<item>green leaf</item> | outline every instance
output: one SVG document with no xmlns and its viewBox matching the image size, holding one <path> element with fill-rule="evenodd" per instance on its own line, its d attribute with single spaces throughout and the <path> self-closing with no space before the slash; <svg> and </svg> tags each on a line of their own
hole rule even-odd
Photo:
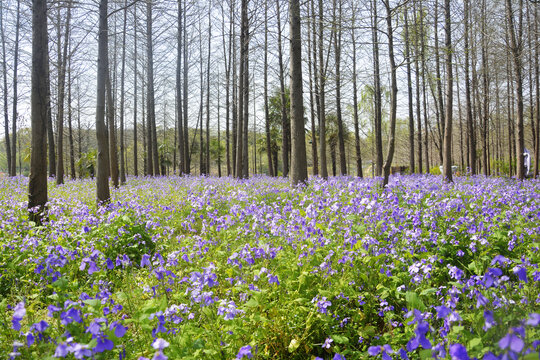
<svg viewBox="0 0 540 360">
<path fill-rule="evenodd" d="M 258 302 L 255 298 L 251 298 L 248 302 L 246 302 L 245 306 L 252 308 L 256 307 L 260 304 Z"/>
<path fill-rule="evenodd" d="M 87 299 L 89 300 L 85 300 L 82 302 L 92 307 L 98 307 L 101 303 L 101 301 L 97 299 Z"/>
<path fill-rule="evenodd" d="M 349 339 L 347 337 L 340 335 L 334 334 L 330 336 L 335 343 L 340 344 L 347 344 L 349 343 Z"/>
<path fill-rule="evenodd" d="M 432 357 L 432 350 L 428 349 L 427 349 L 420 350 L 420 354 L 419 352 L 420 357 L 422 360 L 427 359 L 431 359 Z"/>
<path fill-rule="evenodd" d="M 469 348 L 474 348 L 481 345 L 482 343 L 482 339 L 478 337 L 479 338 L 475 338 L 469 341 Z"/>
<path fill-rule="evenodd" d="M 289 345 L 288 344 L 288 349 L 289 353 L 292 353 L 299 347 L 300 343 L 297 339 L 292 339 Z"/>
<path fill-rule="evenodd" d="M 532 353 L 530 353 L 524 356 L 523 359 L 524 360 L 536 360 L 540 358 L 540 353 L 536 352 Z"/>
<path fill-rule="evenodd" d="M 409 309 L 416 309 L 421 311 L 425 311 L 425 307 L 426 308 L 424 304 L 415 292 L 410 292 L 410 291 L 406 293 L 406 299 Z"/>
</svg>

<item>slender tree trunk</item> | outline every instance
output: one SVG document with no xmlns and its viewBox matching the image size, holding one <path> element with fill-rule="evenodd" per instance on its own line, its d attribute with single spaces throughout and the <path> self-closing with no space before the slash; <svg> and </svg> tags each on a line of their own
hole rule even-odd
<svg viewBox="0 0 540 360">
<path fill-rule="evenodd" d="M 438 143 L 436 146 L 439 150 L 439 160 L 443 162 L 443 132 L 445 128 L 445 110 L 443 98 L 442 83 L 442 78 L 440 68 L 440 55 L 438 35 L 438 9 L 439 7 L 438 0 L 435 0 L 435 8 L 434 15 L 435 13 L 434 30 L 435 51 L 436 73 L 437 95 L 438 105 L 436 106 L 438 115 L 437 118 L 437 127 Z"/>
<path fill-rule="evenodd" d="M 68 55 L 67 53 L 69 41 L 70 22 L 71 16 L 71 1 L 68 5 L 67 13 L 67 17 L 64 38 L 63 50 L 61 52 L 61 23 L 60 8 L 58 8 L 57 24 L 58 32 L 58 101 L 57 124 L 57 159 L 56 184 L 59 185 L 64 183 L 64 149 L 63 145 L 64 131 L 64 120 L 65 98 L 65 84 L 67 60 Z"/>
<path fill-rule="evenodd" d="M 232 56 L 233 36 L 232 38 L 233 29 L 233 25 L 232 14 L 233 8 L 232 1 L 230 5 L 229 22 L 228 49 L 226 52 L 225 39 L 225 34 L 223 34 L 223 38 L 224 58 L 226 61 L 226 135 L 225 133 L 226 141 L 226 156 L 227 172 L 227 176 L 232 176 L 231 151 L 231 147 L 230 143 L 231 137 L 230 129 L 231 115 L 231 76 Z M 233 115 L 234 117 L 234 110 Z"/>
<path fill-rule="evenodd" d="M 317 122 L 318 126 L 320 126 L 320 121 L 321 115 L 320 106 L 319 83 L 317 63 L 317 36 L 316 15 L 314 5 L 314 0 L 311 0 L 310 5 L 311 14 L 310 18 L 312 41 L 308 40 L 308 44 L 312 44 L 311 59 L 310 63 L 312 67 L 313 75 L 310 75 L 310 79 L 314 84 L 314 98 Z M 319 160 L 317 144 L 317 130 L 314 119 L 312 119 L 312 140 L 313 162 L 313 171 L 314 175 L 319 175 Z"/>
<path fill-rule="evenodd" d="M 415 75 L 416 97 L 416 109 L 417 121 L 418 155 L 418 171 L 421 175 L 423 172 L 423 162 L 422 155 L 423 157 L 422 144 L 422 138 L 421 115 L 421 109 L 420 86 L 420 80 L 419 57 L 420 52 L 419 47 L 419 42 L 418 40 L 420 32 L 418 28 L 417 16 L 416 1 L 414 4 L 414 12 L 415 34 L 414 38 L 415 58 Z"/>
<path fill-rule="evenodd" d="M 300 8 L 299 0 L 290 0 L 290 39 L 290 67 L 291 71 L 290 86 L 291 107 L 290 111 L 291 115 L 291 138 L 292 142 L 291 165 L 291 173 L 290 180 L 292 185 L 303 183 L 308 180 L 304 122 L 303 89 L 302 91 L 302 66 L 301 33 Z"/>
<path fill-rule="evenodd" d="M 326 75 L 323 56 L 324 46 L 324 19 L 323 15 L 324 11 L 323 4 L 323 0 L 318 0 L 319 14 L 319 31 L 318 35 L 319 39 L 319 81 L 320 81 L 319 90 L 320 109 L 319 126 L 320 154 L 321 175 L 323 179 L 328 178 L 327 160 L 326 153 L 326 120 L 325 97 L 325 91 Z"/>
<path fill-rule="evenodd" d="M 72 79 L 71 62 L 72 56 L 70 50 L 70 55 L 68 58 L 68 119 L 68 134 L 69 148 L 70 174 L 72 180 L 76 179 L 75 166 L 75 155 L 74 144 L 72 123 L 73 111 L 73 107 L 71 106 L 72 100 Z"/>
<path fill-rule="evenodd" d="M 383 188 L 387 185 L 389 180 L 390 170 L 393 158 L 395 146 L 395 134 L 397 111 L 397 95 L 398 91 L 397 84 L 397 69 L 394 56 L 394 45 L 392 21 L 392 10 L 389 3 L 389 0 L 383 0 L 386 8 L 386 13 L 387 31 L 388 41 L 389 59 L 391 71 L 391 82 L 390 105 L 390 133 L 388 143 L 387 157 L 386 157 L 383 168 Z"/>
<path fill-rule="evenodd" d="M 249 162 L 248 141 L 249 107 L 249 33 L 247 13 L 247 9 L 246 8 L 245 27 L 244 59 L 245 63 L 244 86 L 244 91 L 243 95 L 244 99 L 243 132 L 243 136 L 244 138 L 242 142 L 243 147 L 242 154 L 242 166 L 243 172 L 242 177 L 246 179 L 249 177 Z"/>
<path fill-rule="evenodd" d="M 425 172 L 429 175 L 430 169 L 429 148 L 428 144 L 429 140 L 429 135 L 427 107 L 426 75 L 426 55 L 425 53 L 426 49 L 424 37 L 425 37 L 424 18 L 424 12 L 422 2 L 422 0 L 420 0 L 420 46 L 421 68 L 422 83 L 423 103 L 423 107 L 424 129 L 425 133 L 423 138 L 424 142 L 424 147 L 425 155 L 424 153 L 425 165 Z"/>
<path fill-rule="evenodd" d="M 517 35 L 514 25 L 514 14 L 512 8 L 512 0 L 506 0 L 506 6 L 508 21 L 508 25 L 510 33 L 510 48 L 514 65 L 516 88 L 517 110 L 517 124 L 518 130 L 516 144 L 517 178 L 522 181 L 525 177 L 524 164 L 524 139 L 523 84 L 522 70 L 523 34 L 523 28 L 522 24 L 523 20 L 523 0 L 519 0 L 519 7 L 518 11 L 519 15 Z"/>
<path fill-rule="evenodd" d="M 183 50 L 183 57 L 184 61 L 183 66 L 183 110 L 184 132 L 184 145 L 185 167 L 185 173 L 190 175 L 191 169 L 191 159 L 189 153 L 189 139 L 188 116 L 188 73 L 189 67 L 187 62 L 188 58 L 187 34 L 186 29 L 186 17 L 187 15 L 186 0 L 183 1 L 182 26 L 182 32 L 183 40 L 182 44 Z"/>
<path fill-rule="evenodd" d="M 12 148 L 10 140 L 9 131 L 8 99 L 8 93 L 7 70 L 7 59 L 6 44 L 4 28 L 3 19 L 3 13 L 4 3 L 0 4 L 0 34 L 2 45 L 2 63 L 3 83 L 4 117 L 4 134 L 6 146 L 5 145 L 6 152 L 7 168 L 8 174 L 12 167 L 11 162 L 12 158 L 11 154 Z"/>
<path fill-rule="evenodd" d="M 485 176 L 490 175 L 488 150 L 489 151 L 488 137 L 489 123 L 489 90 L 488 67 L 487 39 L 486 34 L 487 29 L 486 28 L 486 1 L 482 0 L 482 23 L 481 40 L 482 46 L 481 50 L 482 60 L 483 99 L 483 117 L 481 121 L 483 122 L 482 131 L 483 160 L 483 171 Z"/>
<path fill-rule="evenodd" d="M 356 171 L 356 175 L 361 178 L 363 177 L 362 160 L 360 145 L 359 121 L 358 102 L 358 95 L 357 72 L 357 47 L 355 30 L 356 22 L 356 17 L 353 13 L 351 32 L 352 30 L 352 43 L 353 47 L 352 52 L 352 71 L 353 93 L 353 107 L 354 129 L 355 135 Z M 353 10 L 354 14 L 357 10 Z"/>
<path fill-rule="evenodd" d="M 47 187 L 46 150 L 46 139 L 45 135 L 46 131 L 49 108 L 48 99 L 48 84 L 47 80 L 48 64 L 48 43 L 47 20 L 47 0 L 32 0 L 32 75 L 31 98 L 31 118 L 32 136 L 31 167 L 29 181 L 29 199 L 28 203 L 29 215 L 30 220 L 41 223 L 46 204 L 48 200 Z"/>
<path fill-rule="evenodd" d="M 445 40 L 446 62 L 446 77 L 447 81 L 446 92 L 446 111 L 445 118 L 444 139 L 443 162 L 443 175 L 446 182 L 453 182 L 452 165 L 452 154 L 451 150 L 452 144 L 453 98 L 453 85 L 452 62 L 451 24 L 450 0 L 445 0 Z"/>
<path fill-rule="evenodd" d="M 185 168 L 186 161 L 185 160 L 184 135 L 183 119 L 182 94 L 182 33 L 183 29 L 182 20 L 182 11 L 183 12 L 181 0 L 177 0 L 177 17 L 178 21 L 177 36 L 177 49 L 176 84 L 176 110 L 178 118 L 178 138 L 179 166 L 179 173 L 182 174 L 186 173 Z"/>
<path fill-rule="evenodd" d="M 268 98 L 268 2 L 265 1 L 265 26 L 264 49 L 264 100 L 265 122 L 266 148 L 267 157 L 268 163 L 268 172 L 269 176 L 275 176 L 273 170 L 271 149 L 272 149 L 271 143 L 270 122 Z"/>
<path fill-rule="evenodd" d="M 16 176 L 17 148 L 17 126 L 18 114 L 17 110 L 18 98 L 18 73 L 19 51 L 20 18 L 20 0 L 17 0 L 17 6 L 15 42 L 14 60 L 13 71 L 13 101 L 12 124 L 12 140 L 11 163 L 10 176 Z"/>
<path fill-rule="evenodd" d="M 206 174 L 211 175 L 210 166 L 210 128 L 209 130 L 210 122 L 210 75 L 211 41 L 211 35 L 212 29 L 211 24 L 210 11 L 209 9 L 208 18 L 209 23 L 208 38 L 208 47 L 207 60 L 206 83 L 207 87 L 206 94 L 206 144 L 205 156 L 206 154 L 205 163 Z"/>
<path fill-rule="evenodd" d="M 382 132 L 382 100 L 380 80 L 379 42 L 378 37 L 378 28 L 377 1 L 373 0 L 371 4 L 372 17 L 371 32 L 372 30 L 373 50 L 374 80 L 374 108 L 375 140 L 376 166 L 376 175 L 381 176 L 383 169 Z"/>
<path fill-rule="evenodd" d="M 122 36 L 122 55 L 120 89 L 120 145 L 120 183 L 125 184 L 126 180 L 125 157 L 125 150 L 124 127 L 124 113 L 125 91 L 125 73 L 126 51 L 126 38 L 127 16 L 127 0 L 124 0 L 124 14 Z"/>
<path fill-rule="evenodd" d="M 472 112 L 469 67 L 469 55 L 470 51 L 469 44 L 469 36 L 470 32 L 469 27 L 469 0 L 464 0 L 464 16 L 465 30 L 464 35 L 465 57 L 465 81 L 466 103 L 467 132 L 468 136 L 469 157 L 470 169 L 472 175 L 476 175 L 476 140 Z"/>
<path fill-rule="evenodd" d="M 157 137 L 155 114 L 154 76 L 153 61 L 153 43 L 152 36 L 153 38 L 152 27 L 153 23 L 152 2 L 148 0 L 147 5 L 147 74 L 148 78 L 147 83 L 147 124 L 149 136 L 148 142 L 149 154 L 148 162 L 149 174 L 157 176 L 160 174 L 160 167 L 158 150 Z"/>
<path fill-rule="evenodd" d="M 106 86 L 107 119 L 109 134 L 109 156 L 110 176 L 114 187 L 118 189 L 119 183 L 119 178 L 118 157 L 116 136 L 115 113 L 112 84 L 111 83 L 110 71 L 107 71 Z"/>
<path fill-rule="evenodd" d="M 133 151 L 134 161 L 134 176 L 138 177 L 139 173 L 138 166 L 138 131 L 137 124 L 138 102 L 138 70 L 138 55 L 137 40 L 138 36 L 137 31 L 137 6 L 136 3 L 133 7 L 134 27 L 134 55 L 133 59 L 134 73 L 134 84 L 133 107 L 133 125 L 134 147 Z"/>
<path fill-rule="evenodd" d="M 341 0 L 334 0 L 334 32 L 335 42 L 334 42 L 336 74 L 336 107 L 338 131 L 338 140 L 340 163 L 340 175 L 347 175 L 347 167 L 345 149 L 345 138 L 341 105 L 341 46 L 342 32 L 340 27 L 342 20 L 342 9 Z M 336 16 L 336 10 L 338 13 Z"/>
<path fill-rule="evenodd" d="M 98 50 L 97 98 L 96 105 L 96 131 L 98 147 L 97 164 L 97 200 L 98 204 L 108 202 L 110 198 L 109 184 L 108 179 L 109 170 L 108 139 L 107 128 L 105 124 L 105 91 L 108 74 L 108 26 L 107 22 L 108 16 L 108 0 L 100 0 L 99 17 Z"/>
<path fill-rule="evenodd" d="M 414 115 L 413 92 L 412 88 L 411 67 L 410 50 L 409 46 L 410 42 L 409 34 L 408 17 L 407 7 L 406 6 L 404 11 L 405 23 L 405 60 L 407 63 L 407 78 L 408 96 L 409 118 L 409 170 L 411 174 L 415 172 L 415 163 L 414 140 Z"/>
<path fill-rule="evenodd" d="M 282 133 L 282 152 L 283 174 L 284 178 L 288 176 L 289 170 L 290 133 L 289 120 L 287 116 L 287 107 L 285 89 L 285 83 L 284 76 L 285 78 L 282 49 L 282 35 L 280 9 L 280 1 L 276 1 L 277 11 L 278 40 L 279 77 L 280 85 L 281 107 Z"/>
<path fill-rule="evenodd" d="M 535 81 L 536 89 L 535 93 L 536 97 L 536 134 L 532 136 L 536 136 L 536 143 L 534 161 L 534 172 L 533 177 L 536 178 L 539 176 L 539 168 L 540 146 L 540 68 L 539 61 L 540 35 L 538 27 L 538 24 L 540 20 L 538 16 L 538 6 L 535 6 L 534 16 L 535 22 L 535 30 L 534 32 L 536 41 L 535 42 Z"/>
</svg>

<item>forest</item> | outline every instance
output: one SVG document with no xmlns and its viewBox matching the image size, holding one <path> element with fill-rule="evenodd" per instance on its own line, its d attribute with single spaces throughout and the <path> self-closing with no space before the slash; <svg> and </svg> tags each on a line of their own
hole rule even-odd
<svg viewBox="0 0 540 360">
<path fill-rule="evenodd" d="M 540 139 L 539 1 L 531 0 L 223 0 L 0 0 L 0 100 L 3 123 L 0 140 L 0 357 L 12 359 L 299 359 L 319 360 L 372 359 L 531 360 L 540 357 L 540 184 L 538 180 Z"/>
</svg>

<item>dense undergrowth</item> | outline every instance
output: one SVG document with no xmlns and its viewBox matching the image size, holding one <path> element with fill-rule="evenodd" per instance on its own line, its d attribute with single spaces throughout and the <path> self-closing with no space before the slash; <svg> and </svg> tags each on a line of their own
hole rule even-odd
<svg viewBox="0 0 540 360">
<path fill-rule="evenodd" d="M 407 359 L 537 359 L 540 348 L 540 182 L 478 177 L 458 177 L 454 185 L 441 184 L 440 177 L 428 176 L 393 176 L 388 188 L 382 191 L 375 181 L 350 178 L 314 179 L 304 188 L 291 189 L 285 179 L 257 177 L 245 181 L 226 178 L 178 177 L 129 179 L 127 184 L 112 192 L 112 201 L 107 207 L 95 208 L 95 183 L 75 180 L 57 188 L 50 183 L 48 221 L 41 227 L 27 221 L 27 178 L 2 179 L 0 194 L 0 355 L 19 359 L 82 358 L 103 359 L 222 359 L 243 358 L 266 359 Z"/>
</svg>

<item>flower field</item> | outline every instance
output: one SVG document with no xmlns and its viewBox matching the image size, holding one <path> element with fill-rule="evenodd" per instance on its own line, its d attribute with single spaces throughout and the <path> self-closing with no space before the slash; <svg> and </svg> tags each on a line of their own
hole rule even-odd
<svg viewBox="0 0 540 360">
<path fill-rule="evenodd" d="M 0 358 L 33 359 L 311 359 L 539 359 L 540 345 L 540 182 L 478 177 L 458 177 L 453 185 L 442 184 L 439 176 L 395 176 L 383 191 L 374 180 L 350 178 L 312 179 L 306 187 L 291 189 L 286 179 L 259 177 L 245 180 L 192 177 L 130 178 L 127 184 L 113 191 L 111 204 L 97 209 L 95 205 L 95 183 L 89 180 L 73 181 L 57 188 L 50 182 L 48 221 L 41 227 L 27 221 L 27 178 L 1 179 L 0 199 Z"/>
</svg>

